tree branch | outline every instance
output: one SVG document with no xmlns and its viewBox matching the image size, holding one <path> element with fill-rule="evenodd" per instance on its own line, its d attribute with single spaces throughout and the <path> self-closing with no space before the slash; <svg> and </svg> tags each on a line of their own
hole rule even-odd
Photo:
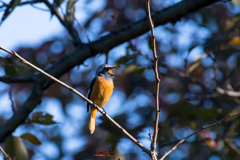
<svg viewBox="0 0 240 160">
<path fill-rule="evenodd" d="M 35 82 L 37 81 L 35 77 L 36 76 L 2 76 L 1 78 L 0 76 L 0 81 L 1 81 L 8 84 L 13 83 L 22 83 L 31 82 Z"/>
<path fill-rule="evenodd" d="M 75 66 L 83 63 L 86 59 L 106 50 L 108 51 L 114 47 L 124 42 L 134 38 L 141 35 L 149 30 L 149 26 L 147 22 L 147 17 L 141 20 L 128 25 L 117 31 L 112 32 L 96 41 L 95 41 L 90 44 L 79 44 L 77 48 L 71 53 L 70 53 L 54 64 L 46 72 L 53 76 L 57 78 L 64 74 Z M 0 142 L 2 141 L 18 127 L 26 118 L 40 101 L 44 91 L 54 82 L 54 81 L 43 75 L 39 74 L 40 75 L 36 75 L 36 79 L 38 79 L 38 83 L 34 87 L 31 94 L 28 98 L 24 103 L 13 115 L 7 122 L 0 126 Z M 152 18 L 155 25 L 156 26 L 162 25 L 169 22 L 175 22 L 187 14 L 194 11 L 218 1 L 216 0 L 183 0 L 175 5 L 158 12 L 152 13 Z"/>
<path fill-rule="evenodd" d="M 240 113 L 236 113 L 238 114 L 228 115 L 222 119 L 205 127 L 204 126 L 191 134 L 188 136 L 184 138 L 180 141 L 171 149 L 163 155 L 160 159 L 161 160 L 162 160 L 167 156 L 173 151 L 176 150 L 179 145 L 192 136 L 202 131 L 207 129 L 208 128 L 218 125 L 219 125 L 224 121 L 230 118 L 237 117 L 235 116 L 240 116 Z"/>
<path fill-rule="evenodd" d="M 0 46 L 0 49 L 5 51 L 15 56 L 20 59 L 23 63 L 33 68 L 44 75 L 58 83 L 64 87 L 68 89 L 79 96 L 80 97 L 86 101 L 93 106 L 102 114 L 114 125 L 118 128 L 133 142 L 137 145 L 145 152 L 150 155 L 150 151 L 141 144 L 140 141 L 137 140 L 131 135 L 122 127 L 115 121 L 109 116 L 107 115 L 105 111 L 101 110 L 100 107 L 99 107 L 94 103 L 79 92 L 73 88 L 69 86 L 63 82 L 54 77 L 49 74 L 45 72 L 41 69 L 37 67 L 23 58 L 14 51 L 12 51 L 12 52 Z"/>
<path fill-rule="evenodd" d="M 229 90 L 225 90 L 219 87 L 216 87 L 216 91 L 220 94 L 225 94 L 231 97 L 240 97 L 240 92 L 233 91 Z"/>
<path fill-rule="evenodd" d="M 154 132 L 151 142 L 151 156 L 153 160 L 157 160 L 157 157 L 158 153 L 156 150 L 156 144 L 158 132 L 158 124 L 160 111 L 159 102 L 159 90 L 160 80 L 158 72 L 158 57 L 156 51 L 156 46 L 154 30 L 154 25 L 151 17 L 150 4 L 150 0 L 147 0 L 147 15 L 149 22 L 152 38 L 152 49 L 154 60 L 154 66 L 153 68 L 155 76 L 155 84 L 156 82 L 155 90 L 155 105 L 156 111 L 155 115 Z"/>
<path fill-rule="evenodd" d="M 9 160 L 11 160 L 11 157 L 5 152 L 1 146 L 0 145 L 0 149 L 7 158 Z"/>
</svg>

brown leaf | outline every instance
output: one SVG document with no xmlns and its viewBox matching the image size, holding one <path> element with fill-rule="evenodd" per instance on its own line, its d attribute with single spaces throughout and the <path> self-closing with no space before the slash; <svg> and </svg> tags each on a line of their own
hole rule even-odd
<svg viewBox="0 0 240 160">
<path fill-rule="evenodd" d="M 102 151 L 104 152 L 99 152 L 96 154 L 92 156 L 105 157 L 113 157 L 119 159 L 117 160 L 122 160 L 114 154 L 114 153 L 106 151 Z"/>
</svg>

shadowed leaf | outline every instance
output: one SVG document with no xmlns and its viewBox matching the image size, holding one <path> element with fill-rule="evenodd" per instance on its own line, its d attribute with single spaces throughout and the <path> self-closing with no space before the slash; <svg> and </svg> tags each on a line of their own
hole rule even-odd
<svg viewBox="0 0 240 160">
<path fill-rule="evenodd" d="M 21 138 L 26 140 L 37 146 L 41 145 L 41 143 L 36 136 L 33 135 L 29 133 L 26 133 L 20 136 Z"/>
<path fill-rule="evenodd" d="M 32 116 L 32 123 L 37 123 L 39 124 L 46 125 L 57 124 L 55 123 L 57 122 L 53 121 L 53 116 L 47 113 L 39 112 L 34 112 Z"/>
<path fill-rule="evenodd" d="M 6 75 L 11 76 L 15 76 L 19 75 L 19 70 L 12 60 L 8 58 L 1 58 L 1 60 L 5 62 L 4 69 Z"/>
</svg>

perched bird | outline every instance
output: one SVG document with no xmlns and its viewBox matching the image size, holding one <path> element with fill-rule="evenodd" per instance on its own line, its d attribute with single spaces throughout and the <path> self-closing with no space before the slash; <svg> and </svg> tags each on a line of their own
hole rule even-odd
<svg viewBox="0 0 240 160">
<path fill-rule="evenodd" d="M 95 75 L 95 78 L 91 81 L 90 88 L 88 96 L 89 99 L 94 102 L 97 106 L 102 107 L 106 104 L 111 96 L 114 87 L 113 82 L 113 78 L 114 74 L 113 74 L 112 70 L 117 68 L 107 64 L 103 64 L 98 67 L 98 68 Z M 89 130 L 92 135 L 95 129 L 95 121 L 96 117 L 97 109 L 92 106 L 91 107 L 91 113 L 89 125 Z M 90 104 L 88 102 L 87 107 L 87 113 L 89 110 Z"/>
</svg>

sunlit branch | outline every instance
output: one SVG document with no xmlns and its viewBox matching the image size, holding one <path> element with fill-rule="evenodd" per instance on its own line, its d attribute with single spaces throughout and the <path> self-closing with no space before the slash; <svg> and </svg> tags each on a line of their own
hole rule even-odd
<svg viewBox="0 0 240 160">
<path fill-rule="evenodd" d="M 156 144 L 158 132 L 158 125 L 160 109 L 159 104 L 159 90 L 160 80 L 158 72 L 158 58 L 156 51 L 156 46 L 154 30 L 154 25 L 151 17 L 150 4 L 150 0 L 147 0 L 147 16 L 149 21 L 152 38 L 152 48 L 154 60 L 154 66 L 153 68 L 155 76 L 155 84 L 156 82 L 155 91 L 155 105 L 156 111 L 155 118 L 154 129 L 154 133 L 151 142 L 151 155 L 153 160 L 157 160 L 158 151 L 157 153 L 156 148 Z"/>
<path fill-rule="evenodd" d="M 7 158 L 9 160 L 11 160 L 11 157 L 5 152 L 1 146 L 0 145 L 0 149 Z"/>
<path fill-rule="evenodd" d="M 224 121 L 230 118 L 237 117 L 235 116 L 240 116 L 240 113 L 236 113 L 238 114 L 228 115 L 222 119 L 205 127 L 204 126 L 191 134 L 188 136 L 184 138 L 180 141 L 171 149 L 163 155 L 160 159 L 161 160 L 162 160 L 167 156 L 173 151 L 177 149 L 177 147 L 181 144 L 186 140 L 192 136 L 202 131 L 207 129 L 208 128 L 218 125 L 219 125 Z"/>
<path fill-rule="evenodd" d="M 229 90 L 225 90 L 219 87 L 216 87 L 216 91 L 220 94 L 225 94 L 231 97 L 240 97 L 240 92 L 233 91 Z"/>
<path fill-rule="evenodd" d="M 37 67 L 23 58 L 14 51 L 12 51 L 12 52 L 0 46 L 0 49 L 5 51 L 15 56 L 20 59 L 23 63 L 31 67 L 41 73 L 58 83 L 64 87 L 68 89 L 79 96 L 93 106 L 102 114 L 106 117 L 108 121 L 109 121 L 118 128 L 133 142 L 137 145 L 145 152 L 150 155 L 151 154 L 150 151 L 141 144 L 140 141 L 137 140 L 131 135 L 122 127 L 115 121 L 109 116 L 107 115 L 105 111 L 102 110 L 95 104 L 90 100 L 87 98 L 82 94 L 73 88 L 69 86 L 63 82 L 54 77 L 49 74 L 45 72 L 41 69 Z"/>
</svg>

